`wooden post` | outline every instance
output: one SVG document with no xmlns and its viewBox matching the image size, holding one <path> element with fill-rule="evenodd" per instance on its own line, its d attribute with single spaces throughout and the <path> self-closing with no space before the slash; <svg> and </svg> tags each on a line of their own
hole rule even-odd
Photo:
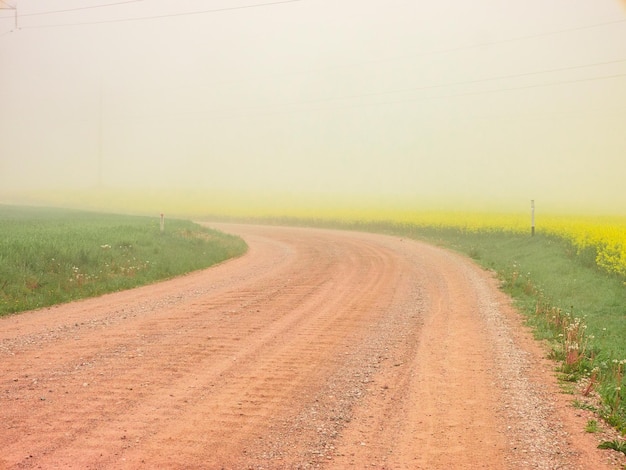
<svg viewBox="0 0 626 470">
<path fill-rule="evenodd" d="M 162 212 L 160 215 L 160 230 L 162 234 L 164 231 L 165 224 L 164 223 L 164 215 Z"/>
<path fill-rule="evenodd" d="M 98 189 L 102 189 L 103 183 L 102 171 L 103 149 L 103 93 L 102 80 L 100 81 L 99 100 L 99 119 L 98 142 L 98 160 L 97 177 L 97 181 Z"/>
<path fill-rule="evenodd" d="M 535 234 L 535 201 L 533 200 L 531 200 L 531 236 L 534 236 Z"/>
</svg>

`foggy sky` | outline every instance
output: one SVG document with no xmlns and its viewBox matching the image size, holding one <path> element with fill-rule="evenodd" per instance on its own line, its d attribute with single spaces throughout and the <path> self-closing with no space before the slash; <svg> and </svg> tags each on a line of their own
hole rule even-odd
<svg viewBox="0 0 626 470">
<path fill-rule="evenodd" d="M 267 0 L 177 1 L 146 0 L 98 8 L 84 8 L 118 2 L 107 0 L 10 0 L 19 10 L 16 30 L 13 10 L 0 10 L 0 190 L 91 188 L 172 188 L 283 191 L 324 194 L 375 195 L 413 199 L 541 200 L 554 203 L 606 205 L 626 214 L 626 8 L 617 0 L 490 0 L 429 2 L 412 0 L 307 0 L 271 2 Z"/>
</svg>

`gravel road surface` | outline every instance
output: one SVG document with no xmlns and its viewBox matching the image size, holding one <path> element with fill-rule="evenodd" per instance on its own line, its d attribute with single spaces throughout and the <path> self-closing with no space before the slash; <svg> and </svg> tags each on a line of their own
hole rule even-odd
<svg viewBox="0 0 626 470">
<path fill-rule="evenodd" d="M 534 342 L 493 277 L 462 256 L 418 242 L 389 236 L 314 229 L 211 224 L 222 230 L 241 235 L 251 247 L 247 255 L 212 268 L 154 285 L 0 319 L 0 468 L 87 469 L 293 469 L 297 468 L 358 469 L 616 469 L 585 430 L 586 416 L 568 405 L 572 398 L 560 393 L 543 350 Z"/>
</svg>

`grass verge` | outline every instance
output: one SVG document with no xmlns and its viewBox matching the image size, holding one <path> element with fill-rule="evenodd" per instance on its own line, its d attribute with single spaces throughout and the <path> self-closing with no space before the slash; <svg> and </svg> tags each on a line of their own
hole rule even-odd
<svg viewBox="0 0 626 470">
<path fill-rule="evenodd" d="M 23 207 L 0 205 L 0 316 L 135 287 L 207 267 L 244 253 L 247 248 L 243 240 L 181 220 L 165 220 L 165 230 L 161 232 L 159 218 L 103 214 L 58 209 Z"/>
</svg>

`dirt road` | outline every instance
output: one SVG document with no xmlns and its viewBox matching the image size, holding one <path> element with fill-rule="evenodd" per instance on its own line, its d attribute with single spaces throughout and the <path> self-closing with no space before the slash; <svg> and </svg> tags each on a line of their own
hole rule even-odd
<svg viewBox="0 0 626 470">
<path fill-rule="evenodd" d="M 568 398 L 559 394 L 549 367 L 490 276 L 459 255 L 413 241 L 378 235 L 302 229 L 222 225 L 222 230 L 243 235 L 251 250 L 242 258 L 171 281 L 103 297 L 0 319 L 0 468 L 129 468 L 258 468 L 519 469 L 610 469 L 592 436 L 583 433 L 585 419 L 566 405 Z"/>
</svg>

